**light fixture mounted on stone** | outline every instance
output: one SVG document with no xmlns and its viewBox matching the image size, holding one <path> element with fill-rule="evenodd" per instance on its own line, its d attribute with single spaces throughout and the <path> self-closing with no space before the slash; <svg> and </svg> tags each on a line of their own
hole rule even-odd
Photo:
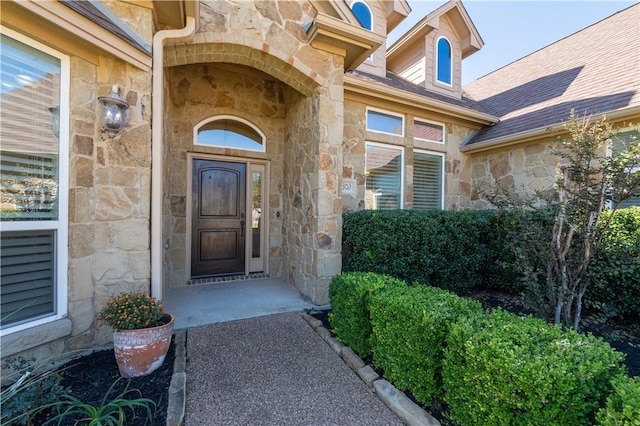
<svg viewBox="0 0 640 426">
<path fill-rule="evenodd" d="M 100 120 L 101 128 L 106 131 L 110 139 L 113 139 L 119 131 L 123 129 L 129 122 L 131 113 L 127 102 L 123 100 L 119 93 L 119 85 L 113 85 L 111 93 L 105 96 L 99 97 L 98 100 L 100 103 Z"/>
</svg>

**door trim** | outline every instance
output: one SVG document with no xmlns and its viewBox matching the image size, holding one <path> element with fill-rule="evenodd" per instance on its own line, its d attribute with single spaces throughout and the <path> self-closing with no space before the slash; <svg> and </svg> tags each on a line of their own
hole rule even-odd
<svg viewBox="0 0 640 426">
<path fill-rule="evenodd" d="M 269 225 L 270 221 L 269 206 L 270 161 L 250 158 L 246 158 L 217 155 L 210 155 L 199 153 L 187 153 L 187 170 L 186 219 L 185 264 L 186 282 L 192 279 L 191 261 L 192 225 L 192 207 L 193 203 L 192 194 L 193 183 L 192 180 L 193 160 L 199 160 L 218 161 L 240 163 L 246 164 L 247 185 L 245 210 L 246 208 L 247 212 L 252 204 L 252 178 L 251 180 L 252 165 L 259 165 L 264 167 L 264 181 L 262 198 L 264 227 L 263 238 L 261 238 L 261 248 L 263 263 L 263 273 L 269 275 Z M 245 251 L 245 275 L 250 275 L 251 257 L 251 232 L 246 232 Z"/>
</svg>

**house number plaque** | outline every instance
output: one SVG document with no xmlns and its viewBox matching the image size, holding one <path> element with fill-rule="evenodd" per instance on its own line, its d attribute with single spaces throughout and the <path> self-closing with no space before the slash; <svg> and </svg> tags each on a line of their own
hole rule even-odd
<svg viewBox="0 0 640 426">
<path fill-rule="evenodd" d="M 342 188 L 343 194 L 345 194 L 356 195 L 357 191 L 357 187 L 356 180 L 345 180 L 347 179 L 343 180 Z"/>
</svg>

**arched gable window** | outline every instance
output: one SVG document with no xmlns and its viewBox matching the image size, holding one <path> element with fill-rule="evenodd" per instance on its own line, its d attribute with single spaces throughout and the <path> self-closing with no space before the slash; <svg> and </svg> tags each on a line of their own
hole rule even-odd
<svg viewBox="0 0 640 426">
<path fill-rule="evenodd" d="M 198 145 L 218 147 L 239 149 L 252 151 L 265 152 L 265 145 L 266 137 L 259 129 L 249 122 L 243 119 L 232 116 L 222 115 L 203 120 L 194 127 L 194 144 Z"/>
<path fill-rule="evenodd" d="M 436 77 L 437 81 L 448 85 L 452 85 L 452 50 L 450 42 L 444 37 L 440 37 L 437 41 L 437 52 L 436 57 L 437 73 Z"/>
<path fill-rule="evenodd" d="M 355 0 L 351 5 L 352 11 L 358 20 L 362 27 L 371 31 L 373 27 L 373 16 L 371 11 L 369 7 L 365 2 L 359 0 Z"/>
</svg>

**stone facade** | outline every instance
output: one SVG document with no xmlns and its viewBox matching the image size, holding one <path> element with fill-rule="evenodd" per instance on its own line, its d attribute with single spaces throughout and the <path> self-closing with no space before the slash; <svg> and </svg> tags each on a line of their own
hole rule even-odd
<svg viewBox="0 0 640 426">
<path fill-rule="evenodd" d="M 472 129 L 441 116 L 434 115 L 429 118 L 445 124 L 445 144 L 414 139 L 414 119 L 423 119 L 428 111 L 416 115 L 415 111 L 392 110 L 388 111 L 404 116 L 405 127 L 404 136 L 379 133 L 366 130 L 366 109 L 369 104 L 347 99 L 345 105 L 344 136 L 342 150 L 343 162 L 342 175 L 343 179 L 356 181 L 356 190 L 354 194 L 343 194 L 342 200 L 344 213 L 365 209 L 365 178 L 366 142 L 374 142 L 390 146 L 402 147 L 404 155 L 404 208 L 413 208 L 413 151 L 416 149 L 444 155 L 444 209 L 455 210 L 470 208 L 472 203 L 472 186 L 470 168 L 471 158 L 460 152 L 459 147 L 472 133 Z"/>
<path fill-rule="evenodd" d="M 500 149 L 479 153 L 472 156 L 470 160 L 471 168 L 471 185 L 473 189 L 471 207 L 477 209 L 490 208 L 490 204 L 481 196 L 482 192 L 490 190 L 498 185 L 508 190 L 513 190 L 517 193 L 524 196 L 530 196 L 538 192 L 542 192 L 553 187 L 559 160 L 557 156 L 553 154 L 554 144 L 552 140 L 548 138 L 524 145 L 520 145 L 507 149 Z"/>
<path fill-rule="evenodd" d="M 166 48 L 168 94 L 165 159 L 168 166 L 165 176 L 164 239 L 170 240 L 169 253 L 165 255 L 166 279 L 172 286 L 184 285 L 187 279 L 185 255 L 189 239 L 185 232 L 187 184 L 187 153 L 227 157 L 237 161 L 264 160 L 270 163 L 269 200 L 269 241 L 270 275 L 283 277 L 316 304 L 328 303 L 328 282 L 340 269 L 341 216 L 340 185 L 343 102 L 342 91 L 343 62 L 341 56 L 314 49 L 306 41 L 303 26 L 311 21 L 314 10 L 308 2 L 268 2 L 252 4 L 239 2 L 201 2 L 201 28 L 192 42 Z M 230 115 L 246 119 L 266 134 L 266 153 L 255 153 L 223 148 L 193 146 L 193 126 L 203 119 L 217 115 Z"/>
<path fill-rule="evenodd" d="M 149 291 L 150 275 L 149 263 L 150 253 L 149 239 L 150 195 L 150 150 L 151 74 L 121 60 L 100 54 L 98 63 L 92 63 L 78 56 L 70 55 L 69 190 L 68 243 L 68 283 L 59 283 L 67 288 L 67 317 L 3 337 L 3 357 L 19 353 L 27 357 L 33 356 L 42 359 L 70 351 L 108 343 L 111 339 L 111 330 L 100 326 L 96 317 L 109 296 L 126 291 Z M 112 140 L 100 129 L 98 97 L 108 94 L 114 84 L 119 85 L 121 94 L 131 106 L 131 120 L 129 126 Z M 141 28 L 153 28 L 153 17 L 150 9 L 129 4 L 125 9 L 120 9 L 119 13 Z"/>
</svg>

